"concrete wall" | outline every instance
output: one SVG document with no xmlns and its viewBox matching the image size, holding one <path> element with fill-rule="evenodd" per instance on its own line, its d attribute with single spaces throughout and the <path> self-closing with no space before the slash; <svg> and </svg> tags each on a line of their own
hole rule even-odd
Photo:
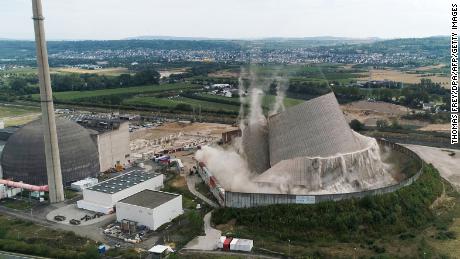
<svg viewBox="0 0 460 259">
<path fill-rule="evenodd" d="M 182 196 L 178 195 L 177 197 L 153 209 L 131 204 L 120 202 L 116 202 L 116 211 L 117 221 L 120 221 L 126 219 L 137 222 L 139 224 L 147 226 L 151 229 L 154 230 L 158 229 L 160 226 L 169 222 L 175 218 L 183 213 L 182 204 Z"/>
<path fill-rule="evenodd" d="M 100 170 L 102 172 L 114 167 L 118 160 L 123 164 L 126 164 L 129 159 L 130 152 L 129 145 L 130 136 L 129 135 L 129 122 L 122 122 L 117 130 L 116 129 L 102 133 L 97 135 L 97 141 L 99 154 Z"/>
<path fill-rule="evenodd" d="M 116 213 L 117 221 L 121 221 L 125 219 L 137 222 L 138 224 L 147 226 L 151 229 L 155 230 L 155 222 L 153 214 L 153 209 L 139 206 L 120 202 L 117 202 L 116 207 Z"/>
<path fill-rule="evenodd" d="M 269 147 L 270 165 L 273 166 L 281 161 L 298 157 L 325 157 L 357 151 L 363 149 L 360 143 L 353 133 L 348 124 L 333 92 L 289 108 L 285 111 L 269 117 Z"/>
<path fill-rule="evenodd" d="M 175 218 L 183 213 L 182 202 L 182 195 L 180 195 L 175 198 L 159 206 L 154 209 L 154 223 L 155 227 L 154 230 L 155 230 L 164 224 L 165 224 L 171 221 Z"/>
<path fill-rule="evenodd" d="M 397 184 L 381 188 L 359 192 L 335 194 L 315 195 L 276 194 L 264 193 L 245 193 L 226 191 L 225 194 L 225 207 L 243 208 L 269 205 L 276 204 L 312 204 L 331 200 L 335 201 L 352 198 L 360 198 L 371 195 L 376 195 L 393 192 L 411 184 L 417 180 L 423 172 L 423 160 L 414 152 L 400 145 L 382 139 L 378 139 L 379 144 L 387 146 L 394 150 L 403 153 L 418 162 L 419 168 L 415 174 L 403 180 Z"/>
</svg>

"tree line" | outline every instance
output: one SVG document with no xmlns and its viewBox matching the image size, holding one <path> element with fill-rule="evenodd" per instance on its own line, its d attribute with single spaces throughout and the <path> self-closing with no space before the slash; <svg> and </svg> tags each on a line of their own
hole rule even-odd
<svg viewBox="0 0 460 259">
<path fill-rule="evenodd" d="M 160 79 L 160 75 L 156 70 L 150 69 L 145 69 L 132 74 L 122 74 L 118 76 L 112 76 L 93 74 L 78 74 L 74 73 L 68 74 L 51 74 L 52 89 L 56 92 L 69 91 L 80 91 L 106 89 L 127 87 L 145 85 L 153 84 L 151 85 L 159 84 Z M 37 76 L 33 74 L 15 76 L 9 83 L 4 87 L 16 95 L 26 95 L 39 93 L 38 82 Z"/>
</svg>

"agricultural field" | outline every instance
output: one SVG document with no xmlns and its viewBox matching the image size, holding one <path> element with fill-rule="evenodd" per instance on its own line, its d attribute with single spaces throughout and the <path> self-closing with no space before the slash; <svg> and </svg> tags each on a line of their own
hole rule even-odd
<svg viewBox="0 0 460 259">
<path fill-rule="evenodd" d="M 239 110 L 239 106 L 212 102 L 200 100 L 184 97 L 178 97 L 169 99 L 167 98 L 160 98 L 145 96 L 147 97 L 140 96 L 136 96 L 123 101 L 123 104 L 127 105 L 140 106 L 152 107 L 175 108 L 179 104 L 186 104 L 190 105 L 190 108 L 198 110 L 201 106 L 202 111 L 225 111 L 236 112 Z"/>
<path fill-rule="evenodd" d="M 188 68 L 186 67 L 182 68 L 179 68 L 163 69 L 158 70 L 159 73 L 161 78 L 166 78 L 170 76 L 170 75 L 177 74 L 181 74 L 186 72 Z"/>
<path fill-rule="evenodd" d="M 150 85 L 145 86 L 131 87 L 122 88 L 106 89 L 87 91 L 76 91 L 56 92 L 52 93 L 56 101 L 74 101 L 79 99 L 99 97 L 117 95 L 131 95 L 147 93 L 156 93 L 175 90 L 180 90 L 193 89 L 195 86 L 191 84 L 181 83 L 176 84 Z M 34 100 L 38 100 L 40 95 L 35 94 L 31 96 Z"/>
<path fill-rule="evenodd" d="M 399 82 L 408 83 L 412 84 L 419 83 L 421 79 L 431 79 L 433 82 L 438 83 L 447 88 L 450 88 L 450 80 L 449 76 L 446 76 L 438 74 L 428 73 L 430 69 L 425 67 L 426 70 L 420 69 L 422 70 L 406 71 L 408 72 L 398 70 L 390 69 L 370 69 L 368 73 L 367 72 L 365 77 L 360 80 L 386 80 Z M 421 71 L 425 71 L 427 73 L 421 73 Z"/>
<path fill-rule="evenodd" d="M 197 112 L 199 108 L 203 111 L 216 112 L 221 111 L 233 113 L 238 113 L 240 106 L 239 98 L 230 98 L 207 94 L 198 94 L 185 97 L 181 96 L 172 98 L 162 98 L 147 96 L 137 96 L 124 100 L 121 104 L 128 105 L 149 107 L 176 108 L 180 104 L 189 105 L 188 109 L 195 109 Z M 271 109 L 276 97 L 272 95 L 268 95 L 263 97 L 262 107 L 267 111 Z M 287 107 L 292 106 L 303 102 L 303 100 L 290 98 L 284 98 L 284 105 Z"/>
<path fill-rule="evenodd" d="M 128 74 L 132 73 L 128 68 L 120 67 L 108 68 L 104 68 L 95 70 L 85 69 L 73 67 L 50 67 L 50 73 L 59 74 L 67 74 L 71 73 L 82 74 L 92 74 L 112 76 L 117 76 L 121 74 Z M 25 67 L 21 68 L 10 69 L 5 71 L 0 71 L 0 75 L 5 74 L 9 74 L 13 73 L 16 74 L 37 74 L 37 69 L 32 67 Z"/>
<path fill-rule="evenodd" d="M 5 122 L 5 126 L 15 126 L 24 124 L 37 118 L 40 113 L 40 109 L 37 107 L 20 106 L 6 105 L 0 105 L 0 120 L 3 120 Z"/>
<path fill-rule="evenodd" d="M 388 68 L 371 69 L 365 68 L 355 68 L 350 64 L 345 65 L 333 64 L 316 64 L 312 65 L 292 65 L 280 67 L 279 66 L 250 67 L 259 74 L 269 77 L 283 76 L 287 76 L 294 80 L 317 82 L 325 82 L 336 81 L 342 83 L 348 83 L 352 81 L 382 80 L 386 80 L 412 84 L 419 83 L 422 78 L 431 79 L 433 82 L 440 83 L 447 88 L 450 81 L 446 71 L 446 66 L 442 64 L 414 68 L 403 70 Z M 239 78 L 240 72 L 233 69 L 224 69 L 209 74 L 208 76 L 212 78 Z M 249 77 L 249 73 L 245 72 L 242 76 Z"/>
<path fill-rule="evenodd" d="M 71 67 L 59 67 L 57 68 L 51 68 L 51 73 L 67 73 L 88 74 L 106 75 L 111 76 L 117 76 L 121 74 L 131 74 L 132 72 L 128 69 L 123 67 L 105 68 L 94 70 L 86 69 Z"/>
<path fill-rule="evenodd" d="M 22 106 L 12 105 L 0 105 L 0 118 L 12 117 L 26 115 L 28 114 L 40 112 L 40 109 L 37 107 Z"/>
</svg>

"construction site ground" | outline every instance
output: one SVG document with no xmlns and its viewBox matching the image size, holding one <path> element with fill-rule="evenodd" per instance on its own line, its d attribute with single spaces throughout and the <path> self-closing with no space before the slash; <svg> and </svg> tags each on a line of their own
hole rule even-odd
<svg viewBox="0 0 460 259">
<path fill-rule="evenodd" d="M 424 121 L 403 119 L 402 116 L 414 112 L 421 112 L 399 105 L 383 102 L 358 101 L 342 105 L 341 108 L 348 122 L 355 119 L 358 120 L 368 126 L 376 126 L 376 122 L 379 120 L 385 120 L 391 124 L 393 120 L 397 120 L 399 124 L 414 126 L 423 131 L 450 131 L 450 124 L 434 124 Z"/>
<path fill-rule="evenodd" d="M 188 172 L 195 164 L 193 156 L 197 146 L 215 143 L 221 139 L 221 134 L 227 131 L 237 129 L 237 128 L 227 124 L 207 123 L 190 123 L 170 122 L 154 128 L 144 128 L 130 134 L 130 147 L 133 157 L 137 157 L 141 158 L 150 157 L 155 153 L 169 149 L 182 148 L 186 150 L 175 152 L 170 154 L 171 157 L 181 159 L 184 166 L 184 172 Z"/>
</svg>

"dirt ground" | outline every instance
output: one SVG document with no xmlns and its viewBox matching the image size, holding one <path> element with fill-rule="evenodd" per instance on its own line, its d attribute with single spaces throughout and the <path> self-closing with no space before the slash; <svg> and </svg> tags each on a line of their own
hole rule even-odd
<svg viewBox="0 0 460 259">
<path fill-rule="evenodd" d="M 171 123 L 166 123 L 156 128 L 144 129 L 131 133 L 130 149 L 134 157 L 145 158 L 145 156 L 149 157 L 158 152 L 165 150 L 175 150 L 179 148 L 185 149 L 185 151 L 174 152 L 170 154 L 172 158 L 179 158 L 184 166 L 183 171 L 184 173 L 188 173 L 189 171 L 196 163 L 193 158 L 196 148 L 199 146 L 210 144 L 220 140 L 222 132 L 237 129 L 231 125 L 212 123 L 187 123 L 173 122 Z"/>
<path fill-rule="evenodd" d="M 449 123 L 445 124 L 430 124 L 418 129 L 418 130 L 425 131 L 434 131 L 449 132 L 451 127 Z"/>
<path fill-rule="evenodd" d="M 226 78 L 237 78 L 239 77 L 239 73 L 234 71 L 226 70 L 221 70 L 211 73 L 208 74 L 209 77 Z"/>
<path fill-rule="evenodd" d="M 94 70 L 85 69 L 77 68 L 69 67 L 71 68 L 52 68 L 51 70 L 52 74 L 53 72 L 62 73 L 78 73 L 82 74 L 85 73 L 96 74 L 103 75 L 101 74 L 108 75 L 118 75 L 124 73 L 129 73 L 129 69 L 121 67 L 107 68 L 100 69 Z"/>
<path fill-rule="evenodd" d="M 442 86 L 446 88 L 450 88 L 450 78 L 446 76 L 433 75 L 429 76 L 425 76 L 422 74 L 408 73 L 401 71 L 397 70 L 385 69 L 371 69 L 365 78 L 361 78 L 360 80 L 387 80 L 400 82 L 407 83 L 419 83 L 422 78 L 430 79 L 434 82 L 441 83 Z M 427 67 L 420 69 L 416 70 L 424 70 L 422 69 L 428 70 L 432 67 Z"/>
<path fill-rule="evenodd" d="M 162 70 L 157 71 L 160 73 L 160 77 L 162 78 L 166 78 L 173 74 L 180 74 L 184 73 L 187 69 L 188 68 L 180 68 L 176 69 Z"/>
<path fill-rule="evenodd" d="M 356 119 L 367 125 L 371 126 L 375 126 L 377 120 L 386 120 L 390 122 L 393 119 L 397 119 L 401 116 L 406 114 L 411 110 L 403 106 L 382 102 L 359 101 L 340 106 L 341 107 L 348 122 L 354 119 Z"/>
<path fill-rule="evenodd" d="M 222 132 L 232 130 L 237 128 L 230 125 L 225 124 L 211 123 L 184 123 L 175 122 L 171 123 L 166 123 L 159 127 L 144 130 L 144 132 L 135 138 L 154 139 L 163 137 L 180 132 L 190 134 L 204 135 L 221 136 Z"/>
</svg>

